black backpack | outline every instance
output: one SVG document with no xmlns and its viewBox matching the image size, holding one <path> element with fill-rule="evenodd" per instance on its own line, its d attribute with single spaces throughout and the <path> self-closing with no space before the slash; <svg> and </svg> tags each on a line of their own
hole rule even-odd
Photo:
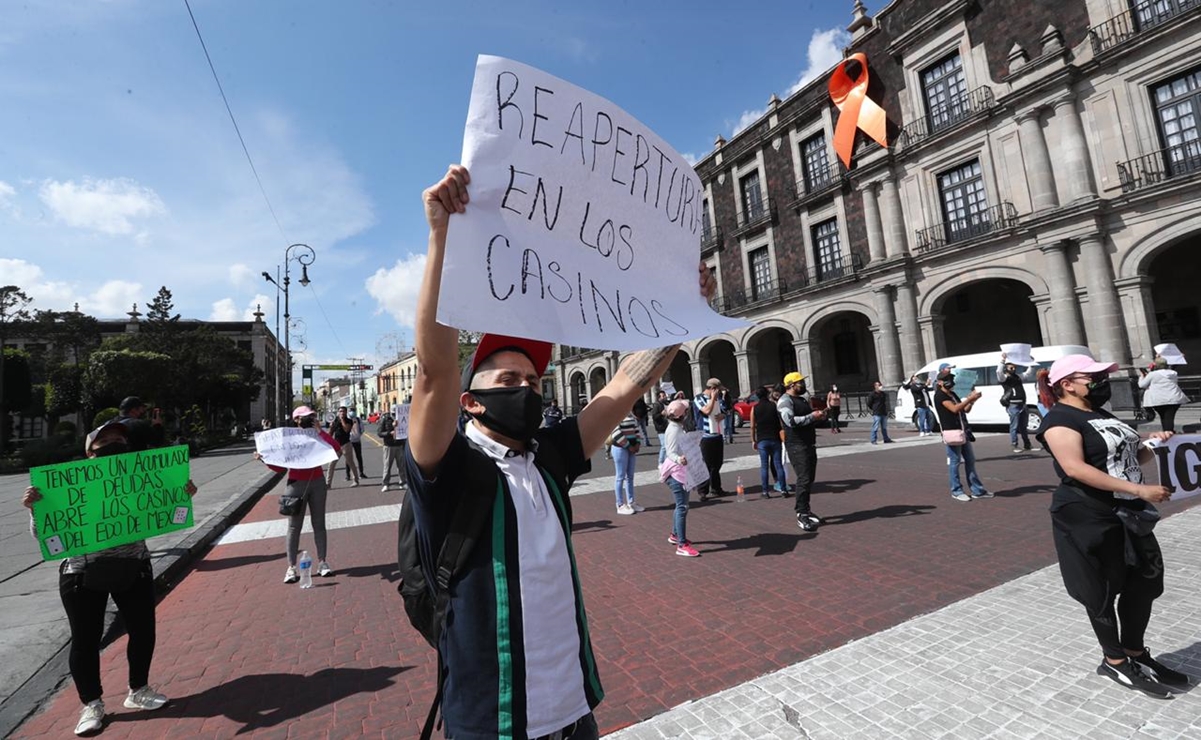
<svg viewBox="0 0 1201 740">
<path fill-rule="evenodd" d="M 507 485 L 494 461 L 476 444 L 468 438 L 469 456 L 476 461 L 466 465 L 466 486 L 458 504 L 451 514 L 448 530 L 437 557 L 434 585 L 429 584 L 423 572 L 417 546 L 415 518 L 410 505 L 402 505 L 398 523 L 398 567 L 401 578 L 398 588 L 409 621 L 433 648 L 437 651 L 449 603 L 449 585 L 463 571 L 494 506 L 496 496 L 506 495 Z M 555 479 L 562 493 L 569 525 L 573 520 L 570 501 L 566 493 L 566 468 L 553 444 L 541 444 L 535 454 L 535 465 Z M 445 675 L 439 650 L 436 694 L 422 731 L 421 740 L 429 740 L 436 726 L 442 725 L 436 718 L 441 704 Z"/>
</svg>

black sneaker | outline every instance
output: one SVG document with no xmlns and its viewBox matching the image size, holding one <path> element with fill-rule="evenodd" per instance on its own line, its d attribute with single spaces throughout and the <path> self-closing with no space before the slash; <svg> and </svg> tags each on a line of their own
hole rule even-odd
<svg viewBox="0 0 1201 740">
<path fill-rule="evenodd" d="M 810 515 L 797 514 L 797 525 L 803 530 L 807 532 L 813 532 L 817 530 L 819 525 Z"/>
<path fill-rule="evenodd" d="M 1169 699 L 1173 697 L 1172 692 L 1165 686 L 1148 676 L 1142 669 L 1140 663 L 1127 659 L 1124 663 L 1116 665 L 1111 664 L 1108 660 L 1103 660 L 1097 670 L 1097 674 L 1109 677 L 1117 683 L 1127 688 L 1139 690 L 1151 697 L 1161 699 Z"/>
<path fill-rule="evenodd" d="M 1146 648 L 1143 653 L 1137 656 L 1131 656 L 1130 660 L 1134 661 L 1140 665 L 1144 673 L 1170 688 L 1186 688 L 1191 685 L 1190 679 L 1187 675 L 1169 668 L 1155 660 Z"/>
</svg>

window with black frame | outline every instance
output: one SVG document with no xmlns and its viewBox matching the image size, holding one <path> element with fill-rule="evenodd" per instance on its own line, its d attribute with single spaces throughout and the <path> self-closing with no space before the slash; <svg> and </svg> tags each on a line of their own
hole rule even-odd
<svg viewBox="0 0 1201 740">
<path fill-rule="evenodd" d="M 811 227 L 812 239 L 814 247 L 816 268 L 816 277 L 818 281 L 833 279 L 843 276 L 844 270 L 838 227 L 836 219 L 830 219 Z"/>
<path fill-rule="evenodd" d="M 1162 141 L 1164 145 L 1164 164 L 1168 177 L 1201 170 L 1201 131 L 1198 124 L 1198 116 L 1201 112 L 1201 69 L 1196 69 L 1154 87 L 1152 91 Z"/>
<path fill-rule="evenodd" d="M 741 197 L 745 224 L 763 215 L 764 209 L 763 195 L 760 185 L 760 178 L 757 170 L 753 170 L 740 179 Z"/>
<path fill-rule="evenodd" d="M 821 190 L 830 184 L 832 177 L 824 134 L 819 134 L 805 140 L 801 145 L 803 181 L 806 194 Z"/>
<path fill-rule="evenodd" d="M 772 282 L 769 250 L 765 245 L 749 253 L 748 258 L 751 276 L 753 300 L 762 300 L 770 295 L 772 287 Z"/>
<path fill-rule="evenodd" d="M 709 202 L 707 199 L 702 201 L 702 243 L 706 243 L 712 240 L 714 236 L 709 209 Z"/>
<path fill-rule="evenodd" d="M 952 125 L 967 116 L 970 110 L 968 105 L 967 84 L 960 55 L 956 52 L 943 59 L 925 70 L 921 74 L 921 81 L 927 109 L 927 116 L 931 133 L 935 132 Z"/>
<path fill-rule="evenodd" d="M 938 179 L 944 217 L 946 242 L 953 242 L 969 238 L 987 232 L 991 228 L 987 212 L 987 202 L 979 159 L 938 175 Z"/>
<path fill-rule="evenodd" d="M 1201 6 L 1201 0 L 1137 0 L 1130 3 L 1136 22 L 1136 28 L 1141 31 L 1153 28 L 1188 10 Z"/>
</svg>

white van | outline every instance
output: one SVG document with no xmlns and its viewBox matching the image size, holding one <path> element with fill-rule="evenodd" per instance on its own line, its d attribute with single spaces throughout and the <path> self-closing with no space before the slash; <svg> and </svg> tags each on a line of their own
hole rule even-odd
<svg viewBox="0 0 1201 740">
<path fill-rule="evenodd" d="M 963 398 L 973 387 L 983 393 L 968 415 L 968 420 L 974 427 L 997 426 L 1008 428 L 1009 420 L 1007 409 L 1000 404 L 1002 389 L 995 370 L 1001 361 L 1001 350 L 990 352 L 941 358 L 931 361 L 915 373 L 927 379 L 927 387 L 932 398 L 935 386 L 928 379 L 944 362 L 954 367 L 956 392 Z M 1040 368 L 1049 368 L 1054 361 L 1066 355 L 1081 354 L 1093 357 L 1088 347 L 1069 345 L 1034 347 L 1030 353 Z M 912 392 L 898 388 L 895 416 L 898 422 L 907 421 L 917 427 L 917 417 Z M 1029 413 L 1027 431 L 1032 434 L 1040 429 L 1042 416 L 1037 407 L 1037 391 L 1033 372 L 1025 387 Z M 938 414 L 931 409 L 934 414 L 934 425 L 937 429 Z M 1019 373 L 1026 373 L 1026 368 L 1019 366 Z M 910 373 L 906 380 L 914 374 Z"/>
</svg>

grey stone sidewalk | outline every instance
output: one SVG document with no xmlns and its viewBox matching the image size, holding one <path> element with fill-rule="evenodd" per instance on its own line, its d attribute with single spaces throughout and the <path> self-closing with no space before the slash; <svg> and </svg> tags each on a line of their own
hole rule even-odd
<svg viewBox="0 0 1201 740">
<path fill-rule="evenodd" d="M 731 689 L 681 705 L 657 717 L 607 736 L 613 740 L 710 740 L 788 738 L 1084 738 L 1201 738 L 1201 687 L 1168 701 L 1153 699 L 1121 687 L 1094 672 L 1102 657 L 1082 608 L 1067 596 L 1055 565 L 986 592 Z M 1157 602 L 1146 639 L 1151 650 L 1164 663 L 1201 678 L 1201 508 L 1195 508 L 1162 521 L 1157 529 L 1167 565 L 1166 590 Z"/>
<path fill-rule="evenodd" d="M 6 737 L 67 675 L 66 652 L 70 632 L 58 593 L 57 563 L 43 563 L 38 546 L 28 531 L 29 514 L 20 501 L 28 481 L 28 475 L 0 475 L 0 542 L 4 546 L 0 562 L 0 737 Z M 200 489 L 193 500 L 195 527 L 149 539 L 157 585 L 162 590 L 181 574 L 195 553 L 202 551 L 239 514 L 280 478 L 252 458 L 253 441 L 247 441 L 209 452 L 191 460 L 191 476 Z"/>
</svg>

